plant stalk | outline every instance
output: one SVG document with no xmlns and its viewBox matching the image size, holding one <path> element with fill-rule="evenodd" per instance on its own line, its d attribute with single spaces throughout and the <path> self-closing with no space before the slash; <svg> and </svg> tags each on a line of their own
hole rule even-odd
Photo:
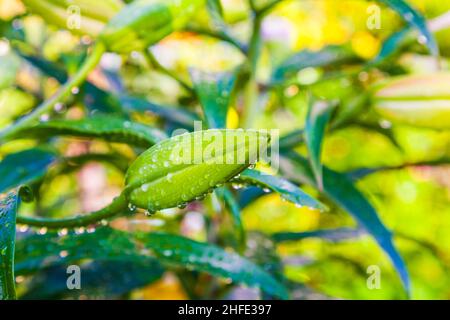
<svg viewBox="0 0 450 320">
<path fill-rule="evenodd" d="M 103 43 L 99 42 L 94 46 L 90 55 L 83 64 L 77 73 L 71 78 L 49 99 L 40 104 L 39 106 L 30 113 L 20 119 L 12 125 L 0 132 L 0 142 L 11 137 L 19 131 L 37 122 L 41 116 L 52 111 L 52 110 L 57 103 L 64 101 L 72 94 L 72 89 L 81 85 L 85 80 L 89 74 L 97 65 L 106 49 Z"/>
</svg>

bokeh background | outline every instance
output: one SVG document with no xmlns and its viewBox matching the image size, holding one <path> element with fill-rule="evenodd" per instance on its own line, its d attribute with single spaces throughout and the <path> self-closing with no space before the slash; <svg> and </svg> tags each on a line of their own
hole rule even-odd
<svg viewBox="0 0 450 320">
<path fill-rule="evenodd" d="M 413 299 L 450 299 L 450 166 L 409 166 L 404 164 L 430 161 L 450 157 L 450 132 L 438 131 L 395 125 L 392 129 L 396 142 L 377 132 L 350 126 L 327 135 L 324 147 L 324 163 L 335 170 L 346 171 L 383 166 L 399 168 L 370 174 L 359 181 L 358 185 L 378 211 L 384 222 L 396 234 L 395 241 L 408 267 L 412 281 Z M 375 57 L 385 39 L 404 25 L 397 13 L 381 6 L 381 29 L 367 29 L 368 9 L 372 2 L 352 0 L 313 0 L 283 1 L 264 21 L 262 31 L 264 43 L 258 77 L 262 82 L 269 77 L 270 68 L 293 52 L 306 48 L 319 49 L 328 44 L 348 44 L 365 61 Z M 400 282 L 388 260 L 371 238 L 362 236 L 356 240 L 333 242 L 321 239 L 308 239 L 279 245 L 277 251 L 285 261 L 285 274 L 291 280 L 307 286 L 311 291 L 309 298 L 380 299 L 405 298 Z M 51 216 L 96 210 L 106 204 L 122 189 L 122 175 L 112 166 L 89 162 L 80 171 L 59 175 L 46 181 L 39 204 Z M 189 68 L 216 71 L 228 70 L 239 65 L 244 59 L 238 49 L 216 39 L 187 32 L 179 32 L 170 36 L 151 49 L 161 64 L 189 83 Z M 297 232 L 356 225 L 349 215 L 335 208 L 325 213 L 297 207 L 280 199 L 278 195 L 267 195 L 246 207 L 242 213 L 245 229 L 269 234 L 288 231 Z M 10 47 L 9 40 L 2 35 L 0 43 L 0 126 L 6 126 L 18 114 L 33 107 L 38 99 L 50 96 L 58 85 L 54 79 L 45 77 L 18 57 Z M 48 24 L 40 16 L 27 14 L 21 0 L 0 0 L 0 17 L 2 21 L 24 31 L 27 44 L 48 60 L 64 64 L 69 71 L 76 69 L 82 49 L 81 43 L 89 44 L 91 39 L 86 36 L 81 37 Z M 129 57 L 107 54 L 102 61 L 103 69 L 112 73 L 118 72 L 127 91 L 167 105 L 176 105 L 186 99 L 182 86 L 165 74 L 146 67 L 146 61 L 138 52 Z M 304 92 L 298 86 L 288 86 L 277 99 L 267 95 L 264 111 L 256 116 L 257 128 L 279 128 L 282 134 L 303 127 L 307 106 Z M 176 211 L 163 217 L 155 217 L 137 225 L 117 222 L 118 227 L 149 229 L 154 230 L 181 221 L 180 232 L 198 240 L 206 240 L 205 224 L 201 213 L 194 206 L 182 215 Z M 134 291 L 129 297 L 149 299 L 177 299 L 186 297 L 176 277 L 169 273 L 156 283 Z M 250 32 L 249 13 L 246 0 L 223 0 L 226 19 L 238 39 L 246 40 Z M 423 51 L 403 53 L 397 63 L 412 73 L 429 73 L 435 70 L 434 60 Z M 87 143 L 66 139 L 60 142 L 68 155 L 75 155 L 86 151 L 113 151 L 132 154 L 124 145 L 107 145 L 101 142 Z M 450 2 L 439 0 L 410 0 L 429 20 L 450 11 Z M 328 96 L 338 94 L 358 95 L 357 88 L 343 78 L 326 84 L 321 90 Z M 378 265 L 381 269 L 381 290 L 369 290 L 366 285 L 368 265 Z M 450 52 L 450 28 L 436 33 L 444 65 Z M 0 145 L 0 156 L 32 146 L 34 141 L 21 140 Z M 90 75 L 97 85 L 116 90 L 104 73 Z M 238 126 L 239 100 L 228 113 L 228 127 Z M 321 69 L 310 69 L 297 76 L 305 81 L 321 75 Z M 82 107 L 69 109 L 69 117 L 75 118 L 83 116 Z M 361 81 L 370 82 L 377 74 L 360 74 Z M 195 20 L 199 25 L 207 24 L 206 15 L 199 15 Z M 156 121 L 150 114 L 139 119 L 150 123 Z M 25 206 L 23 214 L 40 208 Z M 13 101 L 17 107 L 13 110 L 7 107 Z M 315 190 L 307 189 L 312 195 L 317 194 Z"/>
</svg>

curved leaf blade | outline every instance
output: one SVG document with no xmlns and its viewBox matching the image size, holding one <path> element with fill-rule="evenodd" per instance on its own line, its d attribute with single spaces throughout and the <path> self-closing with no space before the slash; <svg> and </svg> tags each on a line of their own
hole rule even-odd
<svg viewBox="0 0 450 320">
<path fill-rule="evenodd" d="M 209 128 L 226 128 L 226 124 L 228 109 L 233 88 L 235 81 L 235 75 L 232 73 L 208 73 L 197 70 L 191 70 L 191 77 L 196 92 L 200 100 L 207 123 Z"/>
<path fill-rule="evenodd" d="M 86 232 L 79 234 L 72 232 L 64 236 L 60 236 L 56 233 L 48 233 L 44 235 L 34 235 L 26 237 L 17 242 L 16 259 L 15 269 L 17 274 L 28 274 L 46 267 L 61 265 L 84 259 L 93 259 L 105 261 L 124 261 L 139 262 L 145 259 L 157 257 L 159 261 L 169 265 L 205 272 L 215 276 L 230 278 L 234 281 L 245 283 L 252 286 L 260 286 L 265 292 L 284 298 L 288 296 L 284 287 L 258 266 L 237 254 L 231 253 L 213 245 L 198 242 L 179 236 L 162 233 L 139 233 L 135 234 L 119 231 L 106 227 L 102 227 L 93 232 Z"/>
<path fill-rule="evenodd" d="M 426 21 L 424 17 L 406 2 L 402 0 L 377 0 L 386 4 L 394 10 L 410 25 L 416 28 L 421 34 L 425 39 L 428 48 L 433 55 L 438 56 L 439 54 L 439 49 L 434 37 L 427 27 Z"/>
<path fill-rule="evenodd" d="M 2 177 L 0 181 L 0 193 L 1 193 L 24 184 L 27 184 L 37 180 L 43 177 L 47 171 L 50 165 L 52 165 L 56 159 L 56 155 L 53 153 L 43 149 L 35 148 L 8 155 L 0 163 L 0 177 Z"/>
<path fill-rule="evenodd" d="M 122 95 L 118 98 L 123 108 L 129 112 L 149 112 L 154 114 L 170 122 L 181 125 L 187 128 L 193 128 L 194 121 L 199 120 L 199 117 L 194 113 L 178 107 L 160 105 L 149 101 L 145 99 L 131 96 Z"/>
<path fill-rule="evenodd" d="M 239 176 L 238 180 L 243 182 L 249 184 L 260 186 L 264 188 L 267 188 L 281 195 L 282 198 L 287 200 L 299 206 L 305 206 L 316 209 L 323 210 L 327 210 L 326 206 L 303 191 L 298 187 L 292 183 L 287 180 L 280 177 L 265 174 L 255 170 L 248 169 L 243 172 Z"/>
<path fill-rule="evenodd" d="M 344 46 L 329 45 L 318 51 L 303 50 L 291 56 L 281 63 L 274 71 L 272 75 L 272 83 L 279 83 L 295 75 L 300 70 L 310 67 L 326 67 L 324 66 L 339 64 L 351 61 L 355 59 L 355 55 L 351 50 Z"/>
<path fill-rule="evenodd" d="M 70 136 L 94 138 L 100 138 L 106 141 L 127 143 L 142 147 L 148 147 L 168 137 L 167 135 L 159 129 L 153 128 L 143 124 L 130 121 L 126 119 L 108 116 L 97 116 L 80 120 L 53 120 L 41 123 L 35 126 L 20 131 L 17 135 L 21 137 L 41 137 L 64 136 Z"/>
<path fill-rule="evenodd" d="M 14 264 L 15 239 L 16 235 L 16 216 L 20 200 L 19 191 L 15 190 L 6 195 L 3 199 L 0 200 L 0 300 L 10 300 L 16 298 L 15 287 Z"/>
<path fill-rule="evenodd" d="M 321 155 L 322 145 L 326 127 L 329 121 L 335 104 L 324 101 L 311 101 L 309 110 L 307 115 L 304 134 L 310 162 L 319 188 L 321 190 L 323 189 Z"/>
<path fill-rule="evenodd" d="M 334 202 L 354 217 L 357 222 L 370 234 L 372 235 L 379 245 L 390 258 L 401 279 L 407 293 L 410 294 L 410 285 L 409 276 L 404 261 L 395 247 L 392 240 L 392 234 L 386 227 L 380 219 L 376 211 L 365 197 L 344 174 L 341 174 L 324 167 L 323 170 L 324 193 Z M 314 176 L 310 167 L 306 159 L 293 152 L 288 152 L 280 160 L 281 167 L 285 174 L 295 181 L 316 186 Z"/>
<path fill-rule="evenodd" d="M 272 235 L 272 239 L 276 242 L 296 241 L 311 238 L 318 238 L 326 240 L 332 242 L 337 242 L 354 239 L 359 237 L 365 233 L 362 229 L 349 228 L 343 227 L 344 228 L 326 229 L 318 230 L 302 232 L 282 232 L 276 233 Z"/>
<path fill-rule="evenodd" d="M 283 285 L 282 285 L 270 275 L 258 266 L 250 261 L 234 253 L 228 252 L 214 245 L 194 241 L 180 236 L 163 233 L 152 233 L 148 234 L 139 234 L 138 237 L 143 242 L 145 247 L 150 250 L 161 260 L 169 264 L 184 267 L 222 277 L 229 278 L 237 282 L 244 283 L 250 286 L 257 286 L 267 293 L 282 298 L 287 298 L 288 294 Z"/>
<path fill-rule="evenodd" d="M 86 296 L 91 299 L 111 299 L 118 298 L 122 295 L 134 290 L 150 284 L 159 279 L 163 275 L 164 270 L 155 258 L 142 257 L 141 261 L 130 261 L 126 260 L 120 261 L 100 261 L 86 262 L 79 265 L 82 276 L 82 287 L 78 290 L 67 290 L 67 265 L 59 265 L 47 268 L 34 275 L 31 283 L 27 287 L 27 291 L 19 297 L 26 300 L 33 299 L 79 299 L 80 296 Z"/>
</svg>

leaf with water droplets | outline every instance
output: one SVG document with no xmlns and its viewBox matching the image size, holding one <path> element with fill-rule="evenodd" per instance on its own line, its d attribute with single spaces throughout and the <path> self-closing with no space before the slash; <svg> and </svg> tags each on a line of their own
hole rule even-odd
<svg viewBox="0 0 450 320">
<path fill-rule="evenodd" d="M 112 142 L 121 142 L 143 147 L 148 147 L 166 138 L 166 134 L 160 130 L 140 123 L 130 121 L 126 119 L 110 116 L 99 116 L 78 120 L 52 120 L 47 122 L 43 122 L 37 125 L 22 130 L 17 133 L 16 137 L 40 137 L 63 136 L 69 136 L 95 138 L 100 138 Z"/>
<path fill-rule="evenodd" d="M 130 167 L 126 176 L 126 188 L 125 192 L 130 202 L 139 207 L 153 212 L 161 209 L 170 208 L 185 204 L 212 191 L 213 188 L 230 180 L 258 159 L 259 153 L 266 149 L 268 145 L 269 136 L 268 131 L 211 129 L 177 136 L 159 143 L 140 155 Z"/>
<path fill-rule="evenodd" d="M 7 155 L 0 164 L 0 177 L 2 177 L 0 181 L 0 193 L 4 192 L 20 185 L 27 184 L 37 180 L 43 177 L 51 164 L 55 162 L 56 156 L 54 153 L 47 150 L 36 148 L 34 148 Z"/>
<path fill-rule="evenodd" d="M 311 97 L 310 108 L 308 112 L 304 130 L 305 140 L 308 150 L 310 162 L 319 188 L 322 189 L 322 171 L 321 156 L 322 144 L 327 123 L 328 123 L 335 104 L 324 101 L 315 101 Z"/>
<path fill-rule="evenodd" d="M 231 279 L 237 282 L 259 287 L 268 293 L 283 298 L 287 297 L 286 289 L 277 281 L 258 266 L 237 254 L 228 252 L 216 246 L 198 242 L 178 236 L 162 233 L 128 233 L 106 227 L 99 227 L 95 232 L 71 233 L 60 236 L 57 232 L 48 232 L 44 235 L 36 235 L 26 236 L 19 240 L 17 244 L 15 269 L 17 274 L 24 275 L 52 266 L 65 266 L 81 260 L 92 259 L 99 261 L 127 261 L 131 264 L 136 265 L 155 257 L 159 260 L 152 260 L 155 271 L 162 270 L 157 262 L 159 261 L 170 266 L 180 267 L 208 273 L 212 275 Z"/>
<path fill-rule="evenodd" d="M 15 288 L 14 265 L 15 236 L 16 234 L 16 216 L 20 198 L 18 190 L 16 190 L 9 193 L 0 200 L 0 300 L 8 300 L 16 298 Z"/>
<path fill-rule="evenodd" d="M 209 73 L 193 69 L 191 72 L 191 78 L 195 88 L 195 90 L 200 100 L 207 123 L 209 128 L 226 128 L 227 113 L 228 111 L 232 90 L 235 82 L 235 75 L 229 72 L 223 73 Z"/>
<path fill-rule="evenodd" d="M 255 185 L 272 190 L 274 192 L 278 193 L 285 199 L 299 206 L 305 206 L 311 208 L 322 210 L 327 210 L 326 206 L 303 191 L 298 187 L 287 180 L 283 178 L 267 174 L 254 170 L 247 169 L 240 175 L 238 180 L 243 182 L 247 184 Z"/>
<path fill-rule="evenodd" d="M 141 233 L 136 236 L 143 242 L 145 247 L 150 250 L 162 261 L 169 264 L 207 273 L 217 276 L 230 279 L 236 282 L 245 284 L 249 286 L 255 286 L 269 294 L 281 298 L 287 298 L 288 294 L 284 286 L 276 280 L 259 266 L 235 253 L 228 252 L 214 245 L 194 241 L 180 236 L 163 233 Z"/>
<path fill-rule="evenodd" d="M 79 264 L 82 280 L 81 290 L 67 290 L 67 265 L 57 265 L 42 270 L 33 276 L 32 280 L 27 286 L 26 292 L 20 296 L 20 299 L 28 300 L 39 299 L 78 299 L 83 296 L 89 299 L 117 299 L 133 290 L 146 286 L 161 278 L 164 271 L 161 265 L 156 259 L 143 256 L 141 260 L 128 260 L 125 258 L 119 261 L 103 261 L 99 260 L 83 262 Z"/>
</svg>

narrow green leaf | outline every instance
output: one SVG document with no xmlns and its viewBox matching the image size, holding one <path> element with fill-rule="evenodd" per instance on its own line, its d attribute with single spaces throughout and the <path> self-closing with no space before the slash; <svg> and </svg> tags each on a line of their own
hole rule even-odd
<svg viewBox="0 0 450 320">
<path fill-rule="evenodd" d="M 143 241 L 146 248 L 152 251 L 160 260 L 169 264 L 181 267 L 186 267 L 190 269 L 209 273 L 213 275 L 230 279 L 237 282 L 244 283 L 249 286 L 257 286 L 267 293 L 282 298 L 287 298 L 288 294 L 284 286 L 257 265 L 242 257 L 234 253 L 228 252 L 214 245 L 194 241 L 180 236 L 162 233 L 151 233 L 149 234 L 139 234 L 138 238 Z"/>
<path fill-rule="evenodd" d="M 303 191 L 298 187 L 287 180 L 283 178 L 262 173 L 258 171 L 247 169 L 239 176 L 238 180 L 247 184 L 259 186 L 263 188 L 267 188 L 281 195 L 282 198 L 291 202 L 299 206 L 305 206 L 316 209 L 323 210 L 327 210 L 326 206 Z"/>
<path fill-rule="evenodd" d="M 15 287 L 14 264 L 15 237 L 16 235 L 16 215 L 20 200 L 19 191 L 15 189 L 0 200 L 0 300 L 8 300 L 16 298 Z"/>
<path fill-rule="evenodd" d="M 322 144 L 326 127 L 329 121 L 335 105 L 336 104 L 324 101 L 315 101 L 311 99 L 310 108 L 307 115 L 304 134 L 306 143 L 308 150 L 310 163 L 314 173 L 319 189 L 323 189 L 321 156 Z"/>
<path fill-rule="evenodd" d="M 403 19 L 410 25 L 418 29 L 418 30 L 424 38 L 428 48 L 433 55 L 438 56 L 439 54 L 439 49 L 435 40 L 428 28 L 424 17 L 406 2 L 403 0 L 377 0 L 386 4 L 402 16 Z"/>
<path fill-rule="evenodd" d="M 191 78 L 196 92 L 200 100 L 207 123 L 209 128 L 226 128 L 227 113 L 233 88 L 235 81 L 235 75 L 232 73 L 208 73 L 197 70 L 191 70 Z"/>
<path fill-rule="evenodd" d="M 410 285 L 408 273 L 405 265 L 400 255 L 394 246 L 391 233 L 386 227 L 380 219 L 376 211 L 364 196 L 343 173 L 341 174 L 324 167 L 323 171 L 324 193 L 334 202 L 353 216 L 364 229 L 375 238 L 377 242 L 390 258 L 400 277 L 407 292 L 410 293 Z M 293 152 L 287 152 L 280 162 L 282 170 L 286 176 L 295 181 L 301 183 L 306 183 L 315 186 L 315 180 L 311 169 L 306 159 Z"/>
<path fill-rule="evenodd" d="M 55 154 L 46 150 L 37 148 L 34 148 L 7 155 L 0 164 L 0 193 L 4 192 L 11 189 L 24 184 L 28 184 L 43 177 L 47 171 L 49 166 L 57 159 Z"/>
<path fill-rule="evenodd" d="M 410 29 L 411 28 L 407 27 L 393 34 L 384 41 L 380 50 L 380 51 L 373 61 L 369 62 L 369 65 L 377 64 L 392 56 L 395 53 L 399 51 L 401 47 L 403 47 L 406 42 L 408 42 L 410 33 Z"/>
<path fill-rule="evenodd" d="M 310 67 L 316 67 L 335 66 L 339 64 L 351 61 L 355 59 L 355 55 L 351 50 L 344 46 L 329 45 L 318 51 L 303 50 L 289 57 L 276 68 L 273 73 L 272 78 L 272 83 L 279 83 L 295 75 L 300 70 Z"/>
<path fill-rule="evenodd" d="M 112 142 L 121 142 L 143 147 L 148 147 L 166 138 L 166 134 L 158 129 L 139 123 L 133 122 L 125 119 L 109 116 L 97 116 L 80 120 L 52 120 L 47 122 L 43 122 L 35 126 L 27 128 L 17 133 L 18 137 L 35 137 L 70 136 L 96 138 L 100 138 Z"/>
<path fill-rule="evenodd" d="M 172 123 L 184 126 L 186 128 L 193 128 L 194 121 L 200 120 L 200 118 L 194 113 L 179 107 L 167 106 L 160 105 L 146 100 L 142 98 L 133 97 L 124 95 L 119 96 L 119 100 L 123 108 L 129 112 L 149 112 L 158 116 Z"/>
<path fill-rule="evenodd" d="M 220 188 L 216 190 L 218 195 L 224 202 L 230 212 L 232 219 L 234 228 L 236 229 L 237 237 L 240 249 L 245 248 L 246 236 L 244 228 L 241 217 L 241 210 L 239 204 L 230 190 L 226 188 Z"/>
<path fill-rule="evenodd" d="M 329 229 L 317 230 L 313 231 L 301 232 L 282 232 L 276 233 L 272 235 L 273 240 L 277 242 L 296 241 L 311 238 L 318 238 L 326 240 L 332 242 L 340 242 L 340 241 L 356 239 L 357 238 L 364 234 L 364 232 L 362 229 L 348 228 L 344 228 Z"/>
</svg>

